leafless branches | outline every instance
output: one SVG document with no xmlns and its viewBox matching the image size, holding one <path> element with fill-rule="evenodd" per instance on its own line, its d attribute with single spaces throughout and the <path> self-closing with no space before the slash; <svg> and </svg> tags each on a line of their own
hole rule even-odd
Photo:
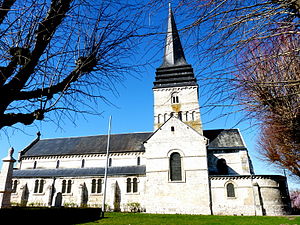
<svg viewBox="0 0 300 225">
<path fill-rule="evenodd" d="M 245 110 L 257 120 L 261 121 L 261 136 L 259 144 L 261 151 L 269 161 L 287 169 L 293 174 L 300 177 L 300 54 L 300 50 L 299 46 L 300 40 L 299 36 L 284 34 L 283 35 L 274 37 L 266 42 L 254 42 L 244 51 L 244 55 L 237 66 L 240 70 L 236 75 L 236 79 L 234 83 L 238 94 L 238 100 Z"/>
<path fill-rule="evenodd" d="M 96 98 L 105 99 L 101 91 L 114 90 L 114 83 L 123 78 L 124 74 L 133 68 L 129 59 L 136 44 L 135 37 L 139 28 L 137 21 L 139 17 L 137 5 L 107 1 L 93 2 L 82 0 L 54 0 L 50 1 L 42 0 L 19 1 L 3 0 L 0 4 L 0 22 L 1 26 L 0 37 L 0 92 L 0 129 L 6 126 L 11 126 L 17 123 L 31 124 L 36 120 L 43 120 L 47 112 L 54 111 L 64 111 L 69 110 L 82 112 L 81 106 L 87 102 L 83 98 L 92 100 Z"/>
</svg>

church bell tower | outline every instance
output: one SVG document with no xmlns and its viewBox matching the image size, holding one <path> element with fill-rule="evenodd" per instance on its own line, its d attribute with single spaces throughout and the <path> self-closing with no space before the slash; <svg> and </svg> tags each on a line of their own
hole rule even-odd
<svg viewBox="0 0 300 225">
<path fill-rule="evenodd" d="M 168 24 L 163 61 L 162 65 L 156 69 L 156 73 L 153 90 L 154 94 L 154 130 L 158 129 L 161 125 L 171 117 L 174 116 L 181 120 L 202 134 L 203 134 L 199 108 L 198 85 L 191 65 L 187 63 L 184 54 L 180 39 L 175 22 L 173 13 L 171 7 L 169 6 Z"/>
</svg>

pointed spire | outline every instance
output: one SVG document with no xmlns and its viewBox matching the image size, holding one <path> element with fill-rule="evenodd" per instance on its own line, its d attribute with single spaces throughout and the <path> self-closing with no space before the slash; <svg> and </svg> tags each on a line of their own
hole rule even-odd
<svg viewBox="0 0 300 225">
<path fill-rule="evenodd" d="M 185 65 L 187 64 L 181 43 L 176 25 L 173 13 L 171 7 L 171 3 L 169 3 L 169 7 L 168 24 L 167 33 L 165 43 L 165 49 L 164 54 L 163 63 L 160 67 L 167 67 L 181 65 Z"/>
<path fill-rule="evenodd" d="M 176 87 L 191 86 L 197 86 L 197 81 L 194 75 L 193 69 L 191 65 L 187 64 L 182 47 L 171 8 L 170 3 L 169 5 L 168 28 L 167 36 L 166 34 L 165 49 L 164 54 L 163 63 L 160 67 L 156 69 L 156 74 L 154 84 L 154 88 Z"/>
</svg>

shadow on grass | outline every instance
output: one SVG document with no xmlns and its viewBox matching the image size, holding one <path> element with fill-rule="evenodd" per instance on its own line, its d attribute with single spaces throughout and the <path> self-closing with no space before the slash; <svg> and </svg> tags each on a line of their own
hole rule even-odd
<svg viewBox="0 0 300 225">
<path fill-rule="evenodd" d="M 58 208 L 34 207 L 14 207 L 7 209 L 0 209 L 0 215 L 1 221 L 7 221 L 7 224 L 56 224 L 54 225 L 62 224 L 64 225 L 91 222 L 100 219 L 101 213 L 101 208 Z"/>
</svg>

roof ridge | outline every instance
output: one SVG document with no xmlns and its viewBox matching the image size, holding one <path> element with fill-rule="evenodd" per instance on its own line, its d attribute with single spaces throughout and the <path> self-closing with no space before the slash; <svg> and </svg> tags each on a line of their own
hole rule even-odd
<svg viewBox="0 0 300 225">
<path fill-rule="evenodd" d="M 47 138 L 42 139 L 39 141 L 50 140 L 66 139 L 80 138 L 91 137 L 106 136 L 109 134 L 100 134 L 98 135 L 94 135 L 78 136 L 67 137 Z M 111 136 L 116 135 L 121 135 L 136 134 L 146 134 L 150 133 L 148 134 L 154 133 L 150 131 L 148 132 L 144 131 L 146 132 L 136 132 L 124 133 L 120 133 L 110 134 Z"/>
</svg>

